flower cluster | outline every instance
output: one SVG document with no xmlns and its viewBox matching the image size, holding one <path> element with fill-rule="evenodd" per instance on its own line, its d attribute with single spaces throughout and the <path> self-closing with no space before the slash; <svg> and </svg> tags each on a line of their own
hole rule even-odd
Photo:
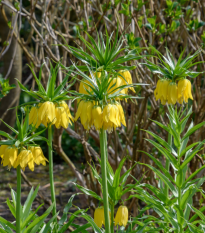
<svg viewBox="0 0 205 233">
<path fill-rule="evenodd" d="M 126 206 L 120 206 L 117 211 L 114 221 L 115 221 L 115 226 L 118 225 L 122 226 L 123 224 L 124 228 L 127 224 L 128 220 L 128 210 Z M 101 228 L 103 224 L 105 226 L 104 209 L 104 207 L 99 207 L 95 210 L 94 215 L 94 221 L 99 228 Z M 109 214 L 110 216 L 110 211 Z"/>
<path fill-rule="evenodd" d="M 31 109 L 29 116 L 29 125 L 32 124 L 37 128 L 38 128 L 41 123 L 45 125 L 47 127 L 48 124 L 52 124 L 51 125 L 55 124 L 56 128 L 60 128 L 61 126 L 65 128 L 67 128 L 70 123 L 71 125 L 71 119 L 73 122 L 73 118 L 68 107 L 68 106 L 65 101 L 62 101 L 58 103 L 54 104 L 53 102 L 47 101 L 43 103 L 39 103 L 37 106 L 33 106 Z"/>
<path fill-rule="evenodd" d="M 23 148 L 19 153 L 17 148 L 14 146 L 2 145 L 0 148 L 0 157 L 2 158 L 2 162 L 3 166 L 8 166 L 9 170 L 12 167 L 17 168 L 18 164 L 24 171 L 26 166 L 28 166 L 31 171 L 34 171 L 34 164 L 40 165 L 41 164 L 45 166 L 46 166 L 46 160 L 48 163 L 48 161 L 43 154 L 42 150 L 40 147 L 36 146 L 31 146 L 27 148 L 29 149 Z"/>
<path fill-rule="evenodd" d="M 155 89 L 154 93 L 156 100 L 159 100 L 160 99 L 162 104 L 165 105 L 166 103 L 171 104 L 176 104 L 176 102 L 177 102 L 181 104 L 184 102 L 187 103 L 189 98 L 193 100 L 193 97 L 191 91 L 191 82 L 187 79 L 183 79 L 179 80 L 178 84 L 167 79 L 162 79 L 158 80 L 156 89 Z"/>
<path fill-rule="evenodd" d="M 106 105 L 103 109 L 100 106 L 96 105 L 91 101 L 86 101 L 82 100 L 80 103 L 76 114 L 75 121 L 80 117 L 82 125 L 83 125 L 86 130 L 88 130 L 92 127 L 94 126 L 97 130 L 99 130 L 103 128 L 104 130 L 108 130 L 108 132 L 112 132 L 112 130 L 116 128 L 121 126 L 122 123 L 125 127 L 126 125 L 124 114 L 122 107 L 119 103 Z"/>
<path fill-rule="evenodd" d="M 130 72 L 127 70 L 121 70 L 120 72 L 119 70 L 117 77 L 109 80 L 111 81 L 108 87 L 108 94 L 112 94 L 118 90 L 115 88 L 118 88 L 124 85 L 132 85 L 132 78 Z M 87 90 L 91 92 L 93 90 L 89 87 L 91 86 L 93 87 L 93 86 L 89 81 L 84 79 L 83 82 L 80 82 L 79 91 L 79 93 L 84 94 L 89 94 L 87 91 Z M 129 88 L 126 87 L 119 92 L 126 95 L 128 93 L 128 89 L 132 90 L 135 94 L 135 90 L 133 87 L 129 87 Z M 95 71 L 93 74 L 95 77 L 100 79 L 101 77 L 101 72 L 97 72 L 97 76 Z"/>
</svg>

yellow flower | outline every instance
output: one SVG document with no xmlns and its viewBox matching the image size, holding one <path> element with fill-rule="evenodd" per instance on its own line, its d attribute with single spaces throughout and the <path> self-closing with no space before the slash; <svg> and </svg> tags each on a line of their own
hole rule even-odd
<svg viewBox="0 0 205 233">
<path fill-rule="evenodd" d="M 15 163 L 17 158 L 18 150 L 16 147 L 13 147 L 5 146 L 1 148 L 3 152 L 3 150 L 5 151 L 2 153 L 5 153 L 1 155 L 2 159 L 3 166 L 8 166 L 10 169 L 13 165 L 14 166 Z"/>
<path fill-rule="evenodd" d="M 17 167 L 19 164 L 23 171 L 24 169 L 25 171 L 25 167 L 28 166 L 31 171 L 34 171 L 34 157 L 31 151 L 29 150 L 23 149 L 18 156 L 18 157 L 13 167 L 16 168 L 17 168 Z"/>
<path fill-rule="evenodd" d="M 40 107 L 38 111 L 38 116 L 39 116 L 42 123 L 47 127 L 48 122 L 49 123 L 54 124 L 56 123 L 56 119 L 55 106 L 53 102 L 47 101 L 45 102 L 41 104 L 40 103 Z"/>
<path fill-rule="evenodd" d="M 8 145 L 1 145 L 0 148 L 0 157 L 3 158 L 5 151 L 8 147 Z"/>
<path fill-rule="evenodd" d="M 121 127 L 121 123 L 126 126 L 125 120 L 124 117 L 124 113 L 122 109 L 120 104 L 114 105 L 116 104 L 107 104 L 103 110 L 103 128 L 104 130 L 108 130 L 109 133 L 113 131 L 113 128 L 116 129 L 116 127 Z"/>
<path fill-rule="evenodd" d="M 37 128 L 38 128 L 41 123 L 41 122 L 38 112 L 38 108 L 35 106 L 34 105 L 31 109 L 30 113 L 29 114 L 29 125 L 32 124 Z"/>
<path fill-rule="evenodd" d="M 108 90 L 108 94 L 113 94 L 119 90 L 120 89 L 114 90 L 117 88 L 123 85 L 126 85 L 124 84 L 123 83 L 123 82 L 121 78 L 119 78 L 119 75 L 117 78 L 113 78 L 109 85 Z M 118 93 L 126 94 L 126 88 L 125 88 L 123 89 Z"/>
<path fill-rule="evenodd" d="M 94 221 L 99 228 L 101 228 L 103 223 L 104 227 L 105 225 L 104 211 L 104 207 L 103 206 L 101 207 L 97 207 L 99 208 L 95 209 L 94 216 Z M 109 210 L 109 215 L 110 221 L 111 223 L 111 214 Z"/>
<path fill-rule="evenodd" d="M 58 104 L 60 105 L 56 105 L 55 114 L 56 112 L 56 122 L 55 124 L 56 128 L 60 128 L 62 126 L 63 128 L 67 128 L 70 123 L 71 125 L 71 119 L 73 122 L 73 118 L 68 107 L 68 106 L 65 101 L 63 101 Z"/>
<path fill-rule="evenodd" d="M 85 129 L 88 130 L 89 130 L 92 125 L 92 111 L 93 103 L 90 101 L 86 101 L 82 100 L 79 105 L 78 108 L 75 119 L 76 122 L 79 117 L 81 118 L 81 122 Z"/>
<path fill-rule="evenodd" d="M 41 148 L 42 147 L 36 146 L 38 147 L 34 146 L 32 146 L 28 148 L 32 153 L 33 154 L 34 162 L 38 165 L 43 164 L 41 165 L 46 166 L 46 160 L 48 163 L 48 161 L 45 157 Z"/>
<path fill-rule="evenodd" d="M 176 83 L 171 82 L 170 84 L 169 82 L 168 89 L 168 99 L 167 97 L 168 101 L 168 104 L 176 104 L 177 99 L 178 95 L 178 88 Z"/>
<path fill-rule="evenodd" d="M 115 226 L 119 224 L 121 227 L 123 224 L 124 228 L 127 224 L 128 220 L 128 208 L 125 206 L 120 206 L 117 211 L 117 213 L 115 217 Z"/>
<path fill-rule="evenodd" d="M 178 85 L 178 101 L 181 105 L 182 104 L 184 100 L 185 103 L 188 103 L 188 100 L 189 98 L 193 100 L 193 97 L 191 91 L 191 82 L 187 79 L 181 79 L 183 80 L 179 80 Z"/>
<path fill-rule="evenodd" d="M 122 82 L 122 85 L 125 85 L 132 84 L 132 78 L 130 72 L 127 70 L 122 70 L 117 73 L 120 74 L 118 77 L 121 78 Z M 133 91 L 135 94 L 135 89 L 133 87 L 129 87 L 129 89 Z M 125 93 L 128 93 L 128 88 L 125 88 Z M 124 77 L 119 76 L 121 75 Z"/>
<path fill-rule="evenodd" d="M 96 130 L 100 130 L 102 128 L 103 120 L 103 114 L 102 110 L 100 106 L 94 106 L 92 110 L 92 115 L 93 123 L 96 129 Z"/>
<path fill-rule="evenodd" d="M 154 92 L 154 93 L 156 100 L 159 100 L 160 99 L 162 104 L 165 105 L 168 99 L 168 89 L 169 83 L 172 81 L 165 79 L 159 79 L 157 83 L 157 86 Z"/>
</svg>

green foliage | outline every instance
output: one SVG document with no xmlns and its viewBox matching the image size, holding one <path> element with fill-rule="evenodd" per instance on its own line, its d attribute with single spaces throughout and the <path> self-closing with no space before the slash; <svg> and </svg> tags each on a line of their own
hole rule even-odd
<svg viewBox="0 0 205 233">
<path fill-rule="evenodd" d="M 38 79 L 33 69 L 30 67 L 32 73 L 35 79 L 36 83 L 38 87 L 38 90 L 36 91 L 29 90 L 25 87 L 17 80 L 20 87 L 22 91 L 23 91 L 38 101 L 36 101 L 30 102 L 25 104 L 27 105 L 32 104 L 38 104 L 40 100 L 40 102 L 51 101 L 55 103 L 58 103 L 59 101 L 72 99 L 66 94 L 68 93 L 68 89 L 74 84 L 74 82 L 69 85 L 66 86 L 68 87 L 65 87 L 72 71 L 74 70 L 71 66 L 68 73 L 61 83 L 57 88 L 56 85 L 56 80 L 59 68 L 60 68 L 60 64 L 58 62 L 54 68 L 50 62 L 50 71 L 49 78 L 47 83 L 46 90 L 41 83 L 41 78 L 44 62 L 41 66 L 39 73 L 39 77 Z"/>
<path fill-rule="evenodd" d="M 84 48 L 78 48 L 68 45 L 66 41 L 63 37 L 66 47 L 68 47 L 72 54 L 74 56 L 85 64 L 87 65 L 79 66 L 77 67 L 82 71 L 89 71 L 88 65 L 92 71 L 104 69 L 105 71 L 109 71 L 125 69 L 134 69 L 134 67 L 126 66 L 122 65 L 127 62 L 133 60 L 138 59 L 141 57 L 136 55 L 137 50 L 126 51 L 126 48 L 122 48 L 123 45 L 122 36 L 118 39 L 118 29 L 113 40 L 113 33 L 109 36 L 107 31 L 104 39 L 102 33 L 98 34 L 97 41 L 90 35 L 86 31 L 85 33 L 87 34 L 89 41 L 80 35 L 79 34 L 79 38 L 85 46 L 86 48 L 92 55 L 87 52 L 82 49 Z M 128 53 L 124 56 L 121 55 L 123 51 Z M 65 68 L 67 67 L 62 66 Z"/>
<path fill-rule="evenodd" d="M 32 211 L 32 204 L 37 194 L 39 187 L 39 185 L 34 192 L 33 188 L 32 188 L 25 202 L 25 204 L 20 206 L 21 216 L 20 215 L 21 223 L 21 232 L 24 233 L 34 233 L 39 232 L 39 229 L 41 229 L 41 226 L 44 221 L 50 213 L 52 211 L 53 205 L 53 204 L 46 210 L 42 216 L 38 216 L 37 213 L 40 208 L 43 204 L 38 207 L 35 211 Z M 16 231 L 16 227 L 14 223 L 10 223 L 10 222 L 1 217 L 0 218 L 0 232 L 6 233 L 10 233 L 14 232 L 12 230 Z M 12 189 L 11 190 L 12 201 L 10 201 L 7 197 L 7 204 L 14 218 L 16 218 L 16 200 L 17 196 L 16 192 Z"/>
<path fill-rule="evenodd" d="M 205 142 L 205 141 L 194 143 L 188 146 L 189 137 L 197 130 L 205 124 L 205 121 L 193 127 L 193 121 L 184 134 L 186 124 L 192 112 L 191 108 L 185 116 L 185 111 L 181 113 L 169 106 L 169 113 L 168 115 L 169 123 L 167 127 L 158 122 L 154 121 L 154 122 L 168 132 L 173 138 L 174 142 L 169 144 L 157 135 L 149 131 L 145 131 L 150 134 L 153 139 L 145 139 L 150 143 L 161 153 L 162 153 L 169 162 L 172 168 L 174 169 L 175 177 L 173 178 L 169 172 L 169 168 L 164 167 L 161 162 L 157 160 L 154 156 L 145 152 L 144 153 L 150 157 L 156 165 L 156 169 L 153 165 L 138 163 L 148 167 L 159 177 L 161 181 L 159 187 L 148 184 L 141 184 L 134 188 L 136 194 L 130 196 L 129 198 L 135 197 L 140 199 L 146 203 L 148 208 L 154 209 L 161 219 L 156 223 L 166 232 L 181 232 L 179 233 L 188 232 L 186 233 L 195 232 L 204 232 L 204 223 L 205 217 L 203 213 L 204 207 L 198 210 L 192 206 L 193 202 L 193 197 L 198 191 L 204 196 L 203 188 L 201 187 L 205 180 L 205 178 L 195 178 L 196 176 L 205 166 L 195 171 L 192 175 L 187 178 L 188 164 L 201 149 Z M 150 229 L 144 228 L 143 232 L 150 232 Z M 195 212 L 194 217 L 191 217 L 191 211 Z M 151 216 L 144 216 L 144 219 L 149 219 Z M 202 220 L 195 220 L 197 216 Z"/>
<path fill-rule="evenodd" d="M 157 74 L 163 76 L 161 77 L 169 79 L 173 81 L 174 81 L 182 79 L 188 76 L 192 78 L 196 78 L 201 72 L 190 71 L 189 69 L 194 66 L 204 62 L 195 62 L 196 58 L 198 57 L 201 50 L 196 51 L 193 55 L 189 55 L 184 59 L 182 59 L 184 54 L 185 50 L 181 52 L 181 53 L 179 58 L 177 62 L 170 51 L 166 48 L 166 57 L 162 55 L 159 51 L 152 46 L 151 49 L 153 51 L 157 54 L 157 59 L 159 59 L 160 63 L 161 64 L 157 65 L 146 59 L 146 63 L 143 64 L 146 66 L 150 69 L 150 71 Z"/>
<path fill-rule="evenodd" d="M 37 144 L 34 142 L 39 140 L 47 142 L 49 144 L 48 140 L 44 137 L 40 136 L 46 129 L 46 128 L 36 133 L 34 131 L 34 127 L 33 129 L 30 125 L 29 127 L 29 113 L 30 112 L 26 111 L 25 119 L 23 121 L 23 114 L 22 117 L 21 123 L 17 114 L 16 115 L 16 122 L 17 130 L 12 127 L 6 123 L 2 120 L 1 120 L 15 135 L 16 136 L 11 136 L 11 135 L 6 133 L 2 131 L 0 131 L 0 135 L 8 139 L 4 140 L 2 140 L 0 141 L 0 145 L 8 145 L 12 146 L 14 145 L 18 148 L 20 149 L 24 147 L 28 148 L 27 147 L 32 145 L 34 146 Z"/>
<path fill-rule="evenodd" d="M 129 169 L 121 176 L 121 171 L 124 164 L 126 160 L 125 156 L 120 162 L 120 163 L 118 167 L 115 172 L 114 174 L 114 172 L 108 161 L 107 162 L 107 169 L 108 189 L 108 194 L 109 202 L 114 205 L 117 205 L 123 195 L 124 195 L 136 186 L 140 182 L 136 181 L 138 182 L 134 184 L 126 184 L 126 181 L 129 176 L 131 171 L 135 165 Z M 87 195 L 89 195 L 95 198 L 101 202 L 102 203 L 104 202 L 103 201 L 101 197 L 97 194 L 91 190 L 85 188 L 75 183 L 74 183 L 77 188 Z M 93 175 L 97 180 L 101 186 L 102 188 L 102 179 L 101 177 L 94 166 L 90 165 Z M 101 163 L 100 158 L 99 161 Z"/>
<path fill-rule="evenodd" d="M 0 94 L 0 98 L 2 98 L 8 94 L 10 90 L 16 87 L 15 84 L 10 85 L 9 83 L 9 79 L 4 79 L 0 73 L 0 85 L 1 89 Z"/>
<path fill-rule="evenodd" d="M 190 31 L 195 31 L 199 29 L 199 28 L 204 26 L 205 24 L 205 22 L 201 21 L 199 23 L 198 19 L 194 19 L 196 20 L 190 20 L 190 22 L 185 24 L 187 25 L 187 30 Z"/>
</svg>

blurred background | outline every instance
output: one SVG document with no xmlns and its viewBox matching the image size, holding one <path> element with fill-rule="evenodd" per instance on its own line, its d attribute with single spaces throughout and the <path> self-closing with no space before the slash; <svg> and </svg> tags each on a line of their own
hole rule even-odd
<svg viewBox="0 0 205 233">
<path fill-rule="evenodd" d="M 35 90 L 35 80 L 27 64 L 33 67 L 37 75 L 42 63 L 46 63 L 43 70 L 42 82 L 45 87 L 48 78 L 49 62 L 55 63 L 61 59 L 64 66 L 68 67 L 73 63 L 82 64 L 72 56 L 66 44 L 85 49 L 78 37 L 80 33 L 88 41 L 87 32 L 96 39 L 99 32 L 105 33 L 105 29 L 110 34 L 117 31 L 117 24 L 119 28 L 119 36 L 123 35 L 123 48 L 134 49 L 141 55 L 153 52 L 149 46 L 153 46 L 164 55 L 166 46 L 177 60 L 180 53 L 185 49 L 185 56 L 196 51 L 201 47 L 201 52 L 198 61 L 204 61 L 205 35 L 205 0 L 179 0 L 175 1 L 169 0 L 111 0 L 24 0 L 18 1 L 0 0 L 0 118 L 15 128 L 16 116 L 16 106 L 32 100 L 26 93 L 20 91 L 16 79 L 29 89 Z M 139 151 L 144 151 L 154 154 L 156 158 L 166 162 L 162 155 L 143 140 L 150 137 L 143 129 L 148 129 L 167 140 L 168 135 L 149 119 L 167 123 L 167 107 L 161 107 L 160 103 L 154 99 L 154 91 L 158 78 L 157 74 L 153 75 L 143 64 L 142 60 L 133 61 L 125 65 L 135 65 L 136 69 L 131 72 L 134 83 L 145 83 L 150 85 L 143 87 L 135 86 L 136 94 L 134 94 L 145 98 L 133 102 L 129 101 L 122 104 L 125 112 L 127 127 L 120 128 L 108 135 L 108 144 L 109 162 L 115 170 L 120 160 L 126 155 L 127 160 L 122 172 L 126 171 L 137 161 L 145 163 L 152 163 L 146 154 Z M 58 210 L 62 210 L 71 195 L 78 190 L 71 184 L 74 181 L 100 194 L 100 187 L 93 176 L 88 163 L 94 163 L 96 167 L 100 169 L 98 162 L 99 152 L 99 135 L 95 130 L 85 131 L 78 120 L 67 129 L 55 129 L 53 141 L 54 145 L 54 171 Z M 24 181 L 22 185 L 24 201 L 31 187 L 40 183 L 40 189 L 36 204 L 44 202 L 46 207 L 50 204 L 49 188 L 48 167 L 38 166 L 33 173 L 26 169 L 23 175 Z M 204 79 L 205 63 L 196 65 L 193 70 L 202 72 L 197 78 L 191 81 L 194 100 L 188 103 L 188 109 L 192 106 L 194 111 L 192 118 L 195 124 L 204 121 L 205 115 L 205 83 Z M 8 170 L 1 165 L 0 170 L 0 215 L 7 219 L 12 219 L 4 203 L 10 195 L 10 186 L 15 189 L 16 181 L 15 169 Z M 158 181 L 150 169 L 136 165 L 131 174 L 137 179 L 142 178 L 142 182 L 158 185 Z M 77 205 L 83 208 L 90 207 L 90 215 L 98 205 L 97 200 L 82 195 L 75 199 Z M 189 174 L 204 164 L 204 147 L 190 165 Z M 126 203 L 132 216 L 136 216 L 143 204 L 135 198 Z M 200 128 L 191 138 L 189 143 L 205 139 L 204 128 Z M 200 194 L 196 194 L 194 205 L 198 207 L 205 201 Z M 68 102 L 72 115 L 76 114 L 77 102 Z M 58 76 L 57 85 L 63 80 L 65 74 L 62 70 Z M 0 121 L 0 130 L 11 133 L 7 127 Z M 41 143 L 44 153 L 47 157 L 47 144 Z M 78 90 L 80 82 L 76 82 L 72 89 Z M 204 176 L 204 169 L 198 174 L 198 178 Z M 132 183 L 133 179 L 129 178 L 126 183 Z M 152 58 L 155 63 L 159 62 L 156 58 Z M 22 114 L 19 107 L 18 114 Z"/>
</svg>

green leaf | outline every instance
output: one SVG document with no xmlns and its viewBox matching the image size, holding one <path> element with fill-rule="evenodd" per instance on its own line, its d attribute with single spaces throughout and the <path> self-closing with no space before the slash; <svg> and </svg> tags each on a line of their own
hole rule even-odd
<svg viewBox="0 0 205 233">
<path fill-rule="evenodd" d="M 73 183 L 77 188 L 85 194 L 88 195 L 90 195 L 100 201 L 103 202 L 102 198 L 94 192 L 77 184 L 75 183 Z"/>
<path fill-rule="evenodd" d="M 84 232 L 82 231 L 92 226 L 90 225 L 92 224 L 88 223 L 86 224 L 82 225 L 84 226 L 78 226 L 80 227 L 75 230 L 71 232 L 73 233 L 79 233 Z"/>
<path fill-rule="evenodd" d="M 0 135 L 9 139 L 13 140 L 14 138 L 12 136 L 5 132 L 1 131 L 0 130 Z"/>
<path fill-rule="evenodd" d="M 165 175 L 164 175 L 154 167 L 148 164 L 140 163 L 138 161 L 138 164 L 147 166 L 148 167 L 155 172 L 157 176 L 159 176 L 160 179 L 165 183 L 166 183 L 166 184 L 170 189 L 176 198 L 177 196 L 178 198 L 178 193 L 175 187 L 174 186 Z"/>
<path fill-rule="evenodd" d="M 182 139 L 182 142 L 184 140 L 192 134 L 198 129 L 202 127 L 204 124 L 205 126 L 205 121 L 201 123 L 188 130 Z"/>
<path fill-rule="evenodd" d="M 36 214 L 38 211 L 44 204 L 41 204 L 41 205 L 37 207 L 37 209 L 33 212 L 31 212 L 27 218 L 26 218 L 21 225 L 21 230 L 22 230 L 26 227 Z M 25 216 L 23 217 L 25 218 Z"/>
<path fill-rule="evenodd" d="M 23 219 L 26 219 L 29 214 L 30 210 L 31 210 L 32 204 L 38 192 L 39 186 L 39 184 L 33 193 L 33 187 L 31 190 L 23 207 Z"/>
<path fill-rule="evenodd" d="M 146 140 L 156 147 L 171 163 L 175 170 L 179 169 L 178 168 L 177 160 L 175 158 L 171 153 L 161 146 L 152 140 L 150 139 L 146 139 Z"/>
<path fill-rule="evenodd" d="M 52 210 L 55 203 L 53 203 L 45 212 L 42 216 L 38 217 L 25 229 L 24 233 L 36 233 L 38 230 L 40 226 Z"/>
<path fill-rule="evenodd" d="M 190 150 L 190 152 L 187 156 L 187 157 L 184 161 L 182 165 L 179 167 L 182 169 L 188 164 L 200 149 L 203 145 L 204 145 L 205 141 L 204 139 L 203 141 L 199 143 L 197 147 L 191 152 Z"/>
<path fill-rule="evenodd" d="M 0 119 L 11 131 L 18 135 L 19 133 L 19 132 L 6 123 L 1 119 Z"/>
<path fill-rule="evenodd" d="M 16 217 L 16 212 L 14 207 L 11 203 L 8 197 L 7 199 L 7 205 L 9 208 L 11 212 L 14 217 L 15 219 Z"/>
<path fill-rule="evenodd" d="M 70 198 L 68 202 L 64 208 L 63 212 L 63 216 L 61 218 L 58 223 L 60 226 L 64 224 L 65 221 L 66 223 L 67 219 L 67 215 L 69 210 L 72 206 L 72 202 L 75 196 L 79 194 L 80 193 L 75 193 L 77 194 L 73 194 Z"/>
<path fill-rule="evenodd" d="M 120 180 L 120 174 L 125 161 L 126 161 L 126 157 L 124 157 L 120 162 L 120 164 L 119 164 L 117 169 L 116 170 L 114 177 L 113 184 L 112 186 L 115 188 L 119 186 L 120 182 L 119 184 Z"/>
<path fill-rule="evenodd" d="M 0 216 L 0 224 L 4 223 L 6 225 L 15 231 L 16 231 L 16 227 L 11 223 L 5 219 Z M 12 232 L 12 231 L 11 230 L 11 232 Z"/>
</svg>

